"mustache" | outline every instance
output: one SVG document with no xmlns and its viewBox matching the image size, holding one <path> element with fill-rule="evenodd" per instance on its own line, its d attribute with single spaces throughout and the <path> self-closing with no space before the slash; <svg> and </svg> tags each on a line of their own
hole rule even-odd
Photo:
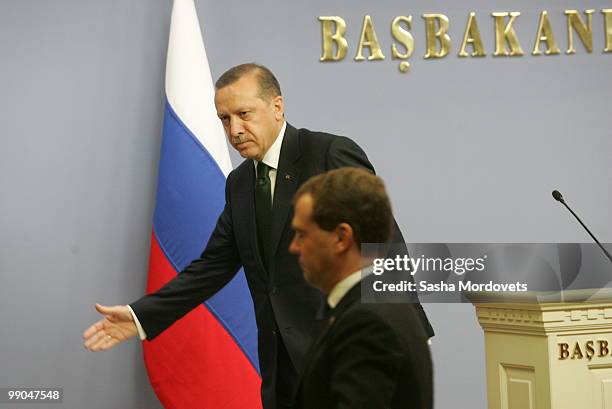
<svg viewBox="0 0 612 409">
<path fill-rule="evenodd" d="M 236 144 L 242 143 L 247 141 L 247 137 L 244 135 L 240 134 L 240 135 L 230 137 L 230 142 L 234 145 L 238 145 Z"/>
</svg>

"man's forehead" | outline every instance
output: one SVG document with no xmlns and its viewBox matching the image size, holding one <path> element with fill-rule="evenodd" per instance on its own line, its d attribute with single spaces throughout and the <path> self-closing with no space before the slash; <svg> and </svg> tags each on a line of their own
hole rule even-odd
<svg viewBox="0 0 612 409">
<path fill-rule="evenodd" d="M 258 79 L 256 75 L 252 74 L 247 74 L 233 82 L 215 90 L 216 95 L 222 94 L 220 95 L 251 94 L 258 94 L 260 88 Z"/>
<path fill-rule="evenodd" d="M 255 105 L 261 104 L 262 100 L 257 92 L 242 92 L 245 90 L 231 89 L 226 89 L 230 86 L 221 89 L 216 92 L 214 100 L 217 110 L 224 109 L 238 109 L 238 104 L 241 108 L 246 107 L 251 107 Z"/>
<path fill-rule="evenodd" d="M 305 193 L 300 196 L 297 200 L 295 204 L 295 212 L 300 214 L 300 216 L 305 217 L 309 217 L 312 212 L 313 206 L 313 198 L 309 193 Z"/>
</svg>

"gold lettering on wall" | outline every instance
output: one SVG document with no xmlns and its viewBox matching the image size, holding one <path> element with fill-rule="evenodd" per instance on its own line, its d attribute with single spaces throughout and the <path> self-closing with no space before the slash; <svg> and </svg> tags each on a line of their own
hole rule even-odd
<svg viewBox="0 0 612 409">
<path fill-rule="evenodd" d="M 586 342 L 586 357 L 587 357 L 590 362 L 595 354 L 595 351 L 593 345 L 594 345 L 594 341 L 592 340 L 590 340 Z"/>
<path fill-rule="evenodd" d="M 489 53 L 496 57 L 505 56 L 523 56 L 524 52 L 519 41 L 514 25 L 521 13 L 517 12 L 492 12 L 496 46 L 492 46 L 493 39 L 486 38 L 490 29 L 480 30 L 481 24 L 477 20 L 476 12 L 472 11 L 468 15 L 461 43 L 453 44 L 449 33 L 450 21 L 446 15 L 439 13 L 422 14 L 425 36 L 423 40 L 425 47 L 424 59 L 441 59 L 447 56 L 455 46 L 459 46 L 457 56 L 461 58 L 474 57 L 486 57 Z M 393 18 L 390 27 L 391 39 L 388 35 L 379 40 L 371 15 L 364 15 L 360 33 L 354 56 L 354 61 L 373 61 L 386 59 L 383 49 L 391 52 L 392 60 L 397 61 L 400 73 L 410 72 L 415 46 L 418 36 L 414 34 L 413 16 L 409 15 L 400 15 Z M 600 35 L 602 27 L 605 40 L 604 53 L 612 53 L 612 8 L 600 10 L 602 14 L 601 20 L 593 19 L 594 9 L 579 10 L 569 9 L 562 11 L 566 22 L 563 27 L 567 30 L 567 48 L 563 52 L 568 55 L 576 53 L 577 42 L 581 42 L 587 53 L 593 53 L 593 36 Z M 322 47 L 321 62 L 331 62 L 345 60 L 349 50 L 348 41 L 357 41 L 355 37 L 347 37 L 347 22 L 340 16 L 318 16 L 321 25 Z M 546 55 L 557 55 L 561 53 L 548 11 L 544 10 L 539 13 L 534 45 L 531 54 L 535 56 Z M 567 350 L 571 356 L 573 351 L 571 343 Z M 518 32 L 522 35 L 531 35 L 530 32 Z M 584 345 L 580 344 L 581 352 L 585 353 Z M 490 49 L 485 49 L 485 44 L 490 42 Z M 357 30 L 351 30 L 356 37 Z M 562 15 L 560 9 L 556 15 Z M 559 27 L 555 27 L 559 36 Z M 600 27 L 596 21 L 603 23 Z"/>
<path fill-rule="evenodd" d="M 448 17 L 442 14 L 425 14 L 422 16 L 425 21 L 426 33 L 426 53 L 424 56 L 425 59 L 438 58 L 443 58 L 449 53 L 451 45 L 451 40 L 448 34 L 449 25 L 449 21 Z M 439 49 L 436 45 L 440 45 Z"/>
<path fill-rule="evenodd" d="M 408 59 L 413 54 L 414 48 L 414 39 L 409 30 L 411 30 L 412 16 L 396 16 L 392 22 L 391 27 L 391 32 L 393 37 L 406 51 L 402 53 L 398 49 L 398 47 L 395 41 L 392 45 L 392 59 Z M 407 72 L 411 65 L 406 61 L 402 61 L 399 65 L 399 70 L 402 72 Z M 406 24 L 406 28 L 402 27 L 402 22 Z"/>
<path fill-rule="evenodd" d="M 603 52 L 607 53 L 612 52 L 612 9 L 602 9 L 601 11 L 604 16 L 605 26 L 605 39 L 606 37 L 605 46 Z"/>
<path fill-rule="evenodd" d="M 604 357 L 608 355 L 609 354 L 608 343 L 606 340 L 600 340 L 598 341 L 599 347 L 599 352 L 598 357 Z"/>
<path fill-rule="evenodd" d="M 468 44 L 472 45 L 472 50 L 471 57 L 482 57 L 486 55 L 480 33 L 477 21 L 475 12 L 470 12 L 463 39 L 459 54 L 460 57 L 467 57 L 468 54 L 466 50 Z"/>
<path fill-rule="evenodd" d="M 364 47 L 368 47 L 370 50 L 370 55 L 368 58 L 369 61 L 374 60 L 384 60 L 384 56 L 381 49 L 376 33 L 374 29 L 371 17 L 367 14 L 364 19 L 357 53 L 355 57 L 355 61 L 361 61 L 365 59 L 362 53 Z"/>
<path fill-rule="evenodd" d="M 524 53 L 520 45 L 517 35 L 512 26 L 517 17 L 520 16 L 520 12 L 493 12 L 492 15 L 495 20 L 495 26 L 496 48 L 493 56 L 522 56 Z M 505 20 L 507 16 L 511 16 L 506 24 Z M 506 45 L 510 46 L 510 50 L 506 49 Z"/>
<path fill-rule="evenodd" d="M 532 50 L 532 55 L 541 55 L 540 45 L 542 42 L 546 42 L 547 49 L 545 52 L 546 55 L 555 55 L 560 53 L 560 50 L 556 43 L 552 27 L 549 20 L 547 11 L 542 11 L 540 16 L 536 38 L 536 40 L 533 51 Z"/>
<path fill-rule="evenodd" d="M 592 9 L 584 11 L 587 21 L 586 25 L 582 20 L 580 15 L 577 10 L 566 10 L 565 13 L 567 17 L 568 43 L 568 48 L 565 54 L 572 54 L 576 52 L 573 41 L 573 34 L 575 30 L 586 49 L 590 54 L 592 51 L 592 14 L 595 10 Z"/>
<path fill-rule="evenodd" d="M 578 359 L 578 360 L 586 358 L 590 361 L 596 356 L 600 358 L 608 357 L 610 355 L 610 351 L 608 347 L 608 341 L 604 340 L 588 340 L 581 346 L 580 342 L 576 342 L 570 352 L 570 343 L 558 343 L 559 351 L 558 360 L 574 359 Z M 597 341 L 597 347 L 595 344 Z"/>
<path fill-rule="evenodd" d="M 575 344 L 571 358 L 572 359 L 577 359 L 575 358 L 582 359 L 583 357 L 583 355 L 578 342 L 575 343 Z"/>
<path fill-rule="evenodd" d="M 336 16 L 321 16 L 317 19 L 321 22 L 323 46 L 323 52 L 320 61 L 339 61 L 345 58 L 348 48 L 348 44 L 346 39 L 344 36 L 346 32 L 346 23 L 343 18 Z M 336 51 L 334 54 L 334 43 L 336 46 Z"/>
</svg>

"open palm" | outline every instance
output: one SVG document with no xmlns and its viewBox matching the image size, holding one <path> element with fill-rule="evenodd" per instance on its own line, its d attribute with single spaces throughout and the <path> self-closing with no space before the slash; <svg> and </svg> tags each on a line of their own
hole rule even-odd
<svg viewBox="0 0 612 409">
<path fill-rule="evenodd" d="M 127 306 L 103 306 L 97 303 L 95 307 L 100 314 L 104 315 L 104 318 L 90 326 L 83 334 L 85 348 L 91 351 L 101 351 L 110 349 L 122 342 L 137 335 L 137 329 L 132 316 Z"/>
</svg>

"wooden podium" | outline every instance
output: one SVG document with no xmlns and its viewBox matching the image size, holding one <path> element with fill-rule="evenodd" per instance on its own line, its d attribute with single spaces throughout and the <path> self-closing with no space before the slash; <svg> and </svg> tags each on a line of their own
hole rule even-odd
<svg viewBox="0 0 612 409">
<path fill-rule="evenodd" d="M 488 409 L 612 409 L 612 289 L 578 290 L 550 293 L 524 293 L 508 303 L 508 294 L 482 293 L 468 293 L 468 298 L 474 303 L 478 320 L 484 331 L 485 341 L 488 402 Z"/>
</svg>

